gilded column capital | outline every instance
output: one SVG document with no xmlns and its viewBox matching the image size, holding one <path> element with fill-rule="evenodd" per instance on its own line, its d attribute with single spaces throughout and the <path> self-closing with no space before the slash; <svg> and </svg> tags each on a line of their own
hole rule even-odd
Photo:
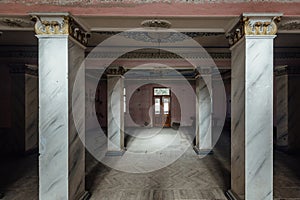
<svg viewBox="0 0 300 200">
<path fill-rule="evenodd" d="M 206 76 L 211 76 L 213 73 L 213 69 L 209 67 L 200 67 L 202 68 L 197 68 L 199 69 L 195 70 L 195 79 L 200 78 Z"/>
<path fill-rule="evenodd" d="M 121 75 L 125 74 L 126 70 L 121 66 L 117 67 L 110 67 L 106 70 L 106 74 L 109 76 L 123 76 Z"/>
<path fill-rule="evenodd" d="M 246 35 L 276 35 L 278 30 L 277 25 L 280 21 L 281 19 L 282 13 L 245 13 L 240 16 L 240 17 L 239 21 L 235 24 L 233 26 L 227 33 L 227 37 L 229 40 L 229 45 L 233 45 Z"/>
<path fill-rule="evenodd" d="M 31 14 L 32 16 L 32 20 L 35 21 L 34 29 L 36 34 L 39 35 L 68 35 L 70 36 L 79 42 L 84 45 L 87 45 L 88 41 L 88 39 L 90 36 L 86 28 L 85 28 L 69 14 L 67 13 L 62 13 L 46 14 L 40 13 L 42 14 L 36 13 L 38 14 Z"/>
</svg>

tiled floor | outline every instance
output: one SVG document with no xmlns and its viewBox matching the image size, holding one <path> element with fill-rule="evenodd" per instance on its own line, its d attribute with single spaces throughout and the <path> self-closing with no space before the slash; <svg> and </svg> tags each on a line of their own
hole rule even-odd
<svg viewBox="0 0 300 200">
<path fill-rule="evenodd" d="M 87 168 L 86 185 L 88 189 L 92 194 L 91 199 L 95 200 L 110 199 L 108 200 L 129 199 L 161 200 L 174 199 L 225 199 L 224 193 L 230 186 L 230 146 L 228 133 L 224 132 L 214 151 L 214 154 L 201 159 L 197 157 L 190 147 L 181 158 L 167 167 L 154 172 L 143 174 L 132 174 L 118 171 L 107 167 L 100 163 L 97 163 L 91 156 L 87 155 Z M 38 184 L 37 155 L 33 155 L 22 158 L 2 158 L 0 168 L 0 191 L 3 191 L 5 195 L 3 199 L 8 200 L 17 200 L 38 199 Z M 300 199 L 300 157 L 275 151 L 274 174 L 274 191 L 275 199 L 287 200 L 290 199 Z M 134 146 L 134 140 L 130 140 L 132 148 Z"/>
</svg>

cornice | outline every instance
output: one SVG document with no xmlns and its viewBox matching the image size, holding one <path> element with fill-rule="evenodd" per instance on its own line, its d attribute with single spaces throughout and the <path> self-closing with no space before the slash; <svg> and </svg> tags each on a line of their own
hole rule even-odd
<svg viewBox="0 0 300 200">
<path fill-rule="evenodd" d="M 251 35 L 255 36 L 260 35 L 276 35 L 278 30 L 277 24 L 281 19 L 282 13 L 265 13 L 267 14 L 261 13 L 245 13 L 240 16 L 240 20 L 235 24 L 232 27 L 227 33 L 226 36 L 229 40 L 229 45 L 232 46 L 235 44 L 242 38 L 246 35 Z"/>
<path fill-rule="evenodd" d="M 9 29 L 15 30 L 19 30 L 17 29 L 24 30 L 33 30 L 34 24 L 31 20 L 25 17 L 0 17 L 0 25 L 1 29 L 6 30 L 11 30 Z"/>
<path fill-rule="evenodd" d="M 160 53 L 160 54 L 148 52 L 130 52 L 126 54 L 125 54 L 120 57 L 122 59 L 180 59 L 182 58 L 178 55 L 171 53 Z M 18 50 L 10 49 L 12 50 L 3 49 L 2 50 L 0 46 L 0 58 L 26 58 L 35 59 L 39 56 L 37 51 L 24 49 L 25 50 Z M 274 54 L 274 58 L 279 59 L 299 59 L 300 57 L 300 53 L 298 52 L 275 52 Z M 89 54 L 89 58 L 104 58 L 102 59 L 109 58 L 115 58 L 115 54 L 112 52 L 102 53 L 98 53 L 94 52 L 95 53 L 87 53 L 85 54 Z M 214 59 L 231 59 L 231 53 L 223 52 L 212 52 L 214 53 L 209 53 L 210 57 Z M 196 59 L 207 58 L 207 54 L 203 54 L 203 56 L 199 56 L 199 52 L 196 57 L 194 54 L 185 54 L 186 58 Z"/>
<path fill-rule="evenodd" d="M 90 35 L 86 28 L 81 25 L 75 18 L 68 13 L 32 13 L 31 16 L 32 16 L 32 20 L 35 21 L 34 29 L 36 34 L 39 35 L 45 36 L 60 35 L 68 35 L 75 39 L 77 41 L 86 46 L 88 42 L 88 37 L 89 39 Z"/>
</svg>

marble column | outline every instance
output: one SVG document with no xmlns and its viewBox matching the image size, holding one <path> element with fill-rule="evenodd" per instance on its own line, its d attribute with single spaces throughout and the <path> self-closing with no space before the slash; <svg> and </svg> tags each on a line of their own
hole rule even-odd
<svg viewBox="0 0 300 200">
<path fill-rule="evenodd" d="M 18 65 L 11 65 L 10 70 L 12 81 L 12 111 L 13 115 L 12 117 L 13 129 L 12 134 L 14 134 L 15 146 L 17 152 L 22 154 L 31 152 L 37 149 L 38 139 L 38 82 L 37 67 L 32 65 L 16 64 Z"/>
<path fill-rule="evenodd" d="M 108 141 L 107 151 L 106 156 L 122 156 L 124 153 L 124 78 L 122 75 L 124 68 L 119 68 L 117 69 L 110 69 L 107 75 L 107 107 L 107 115 L 108 125 L 107 127 L 108 131 L 107 135 Z"/>
<path fill-rule="evenodd" d="M 276 25 L 278 18 L 281 14 L 260 14 L 250 13 L 242 15 L 242 20 L 234 27 L 229 35 L 231 44 L 232 58 L 232 64 L 231 97 L 232 101 L 231 134 L 231 189 L 227 194 L 233 199 L 260 200 L 273 200 L 273 42 L 277 30 Z"/>
<path fill-rule="evenodd" d="M 36 20 L 35 29 L 39 44 L 39 199 L 47 200 L 58 199 L 69 199 L 74 200 L 83 198 L 87 194 L 85 191 L 85 148 L 78 134 L 84 134 L 85 119 L 84 110 L 85 105 L 84 80 L 76 80 L 82 82 L 82 88 L 73 92 L 73 87 L 75 79 L 77 73 L 82 73 L 83 69 L 79 68 L 83 61 L 86 41 L 86 33 L 84 28 L 71 16 L 67 13 L 58 13 L 44 14 L 38 13 L 33 15 Z M 82 119 L 76 119 L 76 128 L 73 116 L 74 109 L 82 111 Z"/>
<path fill-rule="evenodd" d="M 300 126 L 298 122 L 300 115 L 300 105 L 299 101 L 300 95 L 299 89 L 300 79 L 300 71 L 298 67 L 286 66 L 276 66 L 275 69 L 275 79 L 276 117 L 276 124 L 275 122 L 276 130 L 276 139 L 275 143 L 277 148 L 282 150 L 286 150 L 291 152 L 296 151 L 300 149 L 300 135 L 299 137 Z"/>
<path fill-rule="evenodd" d="M 288 81 L 287 66 L 278 66 L 280 67 L 275 67 L 275 88 L 276 116 L 276 121 L 274 122 L 276 127 L 276 136 L 275 141 L 276 147 L 283 150 L 287 150 L 288 148 Z"/>
<path fill-rule="evenodd" d="M 196 106 L 196 143 L 194 147 L 195 152 L 199 155 L 204 155 L 212 153 L 212 107 L 211 88 L 212 88 L 210 68 L 205 72 L 203 69 L 201 74 L 197 76 L 196 77 L 196 93 L 197 97 Z"/>
</svg>

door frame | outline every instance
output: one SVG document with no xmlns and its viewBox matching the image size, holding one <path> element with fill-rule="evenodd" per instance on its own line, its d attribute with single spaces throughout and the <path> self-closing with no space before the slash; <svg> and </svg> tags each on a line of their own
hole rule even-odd
<svg viewBox="0 0 300 200">
<path fill-rule="evenodd" d="M 159 126 L 166 127 L 171 127 L 171 103 L 172 99 L 171 94 L 172 94 L 171 89 L 170 87 L 154 87 L 156 86 L 152 87 L 152 101 L 154 106 L 153 113 L 153 127 L 158 127 L 158 124 L 156 123 L 155 122 L 156 118 L 155 109 L 155 98 L 160 98 L 160 105 L 162 109 L 163 107 L 163 100 L 162 102 L 163 97 L 168 97 L 169 99 L 169 113 L 167 115 L 167 120 L 169 121 L 164 121 L 167 123 L 162 124 L 162 122 Z M 169 95 L 154 95 L 154 89 L 157 89 L 155 88 L 160 88 L 165 89 L 165 88 L 169 89 L 170 92 Z M 162 112 L 160 115 L 162 116 L 166 115 L 163 113 L 164 111 L 163 109 Z"/>
</svg>

